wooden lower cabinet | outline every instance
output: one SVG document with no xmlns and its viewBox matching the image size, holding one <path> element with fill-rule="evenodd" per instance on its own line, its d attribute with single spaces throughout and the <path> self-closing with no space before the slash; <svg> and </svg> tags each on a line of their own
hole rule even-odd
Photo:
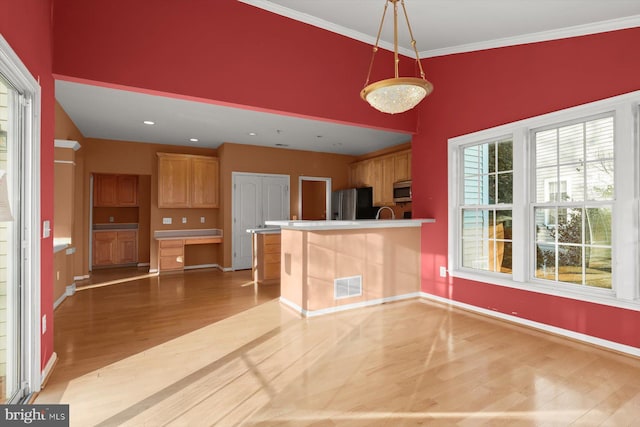
<svg viewBox="0 0 640 427">
<path fill-rule="evenodd" d="M 138 243 L 137 230 L 128 230 L 124 231 L 93 231 L 93 266 L 98 267 L 103 267 L 130 264 L 135 264 L 138 260 Z"/>
<path fill-rule="evenodd" d="M 255 282 L 262 283 L 274 282 L 280 280 L 281 255 L 281 237 L 280 233 L 254 233 L 253 268 L 253 276 Z"/>
<path fill-rule="evenodd" d="M 181 239 L 174 240 L 159 240 L 159 267 L 160 271 L 164 271 L 183 270 L 184 266 L 184 241 Z"/>
</svg>

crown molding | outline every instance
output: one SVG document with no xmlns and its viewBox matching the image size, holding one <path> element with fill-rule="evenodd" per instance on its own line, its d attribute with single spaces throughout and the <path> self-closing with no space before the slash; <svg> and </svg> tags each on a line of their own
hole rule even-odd
<svg viewBox="0 0 640 427">
<path fill-rule="evenodd" d="M 419 52 L 420 58 L 426 58 L 518 45 L 587 35 L 636 27 L 640 26 L 640 15 L 633 16 L 568 27 L 559 29 L 527 34 L 522 35 L 436 49 Z M 275 4 L 267 0 L 237 0 L 240 2 L 298 21 L 360 41 L 374 46 L 376 38 L 365 34 L 292 9 Z M 399 47 L 398 52 L 403 55 L 412 58 L 416 57 L 412 49 Z M 391 51 L 394 45 L 380 40 L 379 47 Z"/>
<path fill-rule="evenodd" d="M 440 49 L 430 50 L 419 52 L 420 58 L 425 58 L 497 48 L 532 43 L 582 36 L 586 35 L 637 27 L 640 26 L 640 14 L 627 17 L 621 18 L 552 30 L 492 40 L 449 47 Z"/>
</svg>

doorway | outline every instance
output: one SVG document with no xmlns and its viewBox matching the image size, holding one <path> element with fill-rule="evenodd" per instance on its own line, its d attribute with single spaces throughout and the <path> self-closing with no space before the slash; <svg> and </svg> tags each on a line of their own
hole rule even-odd
<svg viewBox="0 0 640 427">
<path fill-rule="evenodd" d="M 246 233 L 246 229 L 263 228 L 266 220 L 285 220 L 289 218 L 290 197 L 289 193 L 290 175 L 244 173 L 232 172 L 232 222 L 232 270 L 251 269 L 252 255 L 251 233 Z"/>
<path fill-rule="evenodd" d="M 331 199 L 332 185 L 331 178 L 323 177 L 312 177 L 300 176 L 299 179 L 298 215 L 299 219 L 310 220 L 325 220 L 330 219 L 331 205 Z"/>
</svg>

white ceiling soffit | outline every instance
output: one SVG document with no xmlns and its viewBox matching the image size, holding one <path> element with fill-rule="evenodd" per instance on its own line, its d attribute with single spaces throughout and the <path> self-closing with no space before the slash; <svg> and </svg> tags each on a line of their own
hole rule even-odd
<svg viewBox="0 0 640 427">
<path fill-rule="evenodd" d="M 424 58 L 578 36 L 640 26 L 640 0 L 406 0 L 405 4 L 420 56 Z M 375 41 L 386 0 L 237 0 L 247 4 L 373 45 Z M 399 11 L 399 52 L 407 56 L 414 57 L 403 13 Z M 392 9 L 389 5 L 379 46 L 392 51 L 393 18 Z"/>
<path fill-rule="evenodd" d="M 411 141 L 411 134 L 358 127 L 344 124 L 302 118 L 181 99 L 90 85 L 60 80 L 55 81 L 56 99 L 83 135 L 88 138 L 215 148 L 226 142 L 233 143 L 352 155 L 360 155 Z M 145 120 L 154 121 L 155 125 L 144 125 Z M 199 141 L 190 141 L 194 137 Z"/>
</svg>

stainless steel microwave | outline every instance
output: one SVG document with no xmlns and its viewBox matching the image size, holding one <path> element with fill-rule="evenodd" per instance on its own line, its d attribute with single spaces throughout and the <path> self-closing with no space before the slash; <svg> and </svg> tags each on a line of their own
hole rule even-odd
<svg viewBox="0 0 640 427">
<path fill-rule="evenodd" d="M 412 183 L 409 179 L 405 181 L 401 181 L 394 183 L 393 188 L 393 199 L 395 203 L 411 202 L 412 198 Z"/>
</svg>

